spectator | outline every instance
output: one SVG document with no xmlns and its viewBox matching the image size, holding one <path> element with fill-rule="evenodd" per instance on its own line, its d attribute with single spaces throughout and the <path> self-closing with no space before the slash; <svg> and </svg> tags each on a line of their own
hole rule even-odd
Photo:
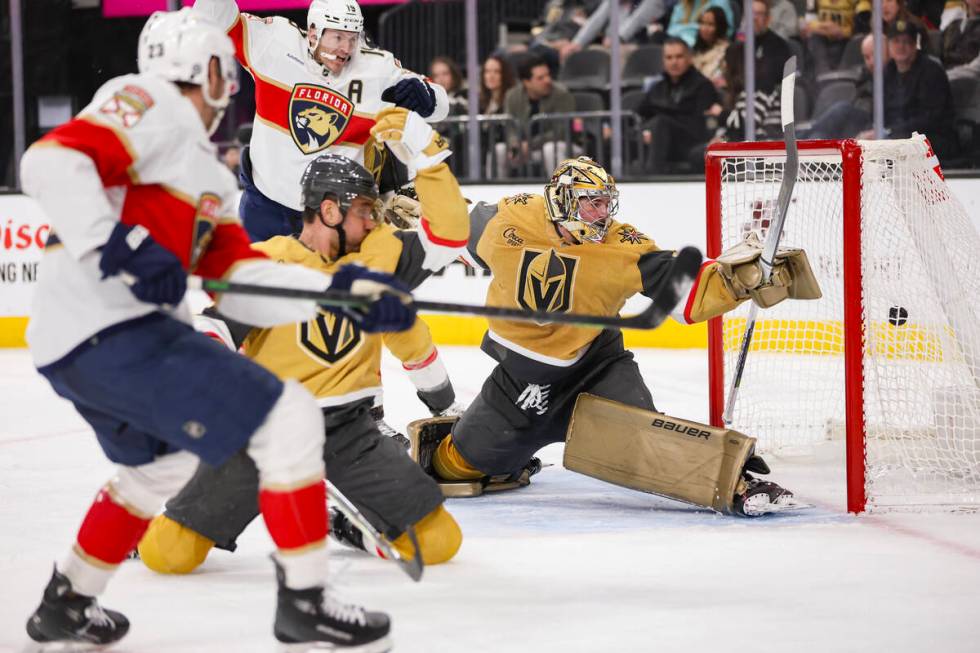
<svg viewBox="0 0 980 653">
<path fill-rule="evenodd" d="M 690 46 L 694 45 L 698 31 L 698 20 L 702 14 L 708 7 L 717 6 L 724 12 L 729 26 L 734 26 L 732 9 L 728 0 L 679 0 L 672 10 L 667 32 L 669 36 L 681 38 Z M 731 36 L 730 29 L 726 36 Z"/>
<path fill-rule="evenodd" d="M 466 93 L 463 83 L 463 78 L 459 66 L 451 57 L 440 55 L 433 58 L 429 65 L 429 78 L 441 86 L 446 90 L 449 100 L 449 115 L 461 115 L 467 113 L 467 102 Z"/>
<path fill-rule="evenodd" d="M 869 34 L 862 40 L 861 47 L 864 64 L 860 69 L 860 76 L 857 81 L 856 95 L 854 100 L 836 102 L 814 119 L 812 127 L 804 137 L 814 139 L 850 138 L 871 129 L 873 114 L 873 35 Z M 889 60 L 888 49 L 882 48 L 883 66 L 887 66 Z"/>
<path fill-rule="evenodd" d="M 515 76 L 512 67 L 508 61 L 499 55 L 490 55 L 484 62 L 481 68 L 481 84 L 479 96 L 479 113 L 488 115 L 503 113 L 505 94 L 515 85 Z"/>
<path fill-rule="evenodd" d="M 813 65 L 813 72 L 818 75 L 834 70 L 838 67 L 846 44 L 854 32 L 855 18 L 863 13 L 871 10 L 870 0 L 808 0 L 808 11 L 801 29 L 801 35 L 805 40 Z"/>
<path fill-rule="evenodd" d="M 688 154 L 693 147 L 706 143 L 710 136 L 706 122 L 706 115 L 719 115 L 722 110 L 719 96 L 713 84 L 693 66 L 691 49 L 683 39 L 671 37 L 664 41 L 663 60 L 664 77 L 649 89 L 637 109 L 637 113 L 645 120 L 642 131 L 644 143 L 651 146 L 647 168 L 650 172 L 661 173 L 671 172 L 674 164 L 687 159 Z"/>
<path fill-rule="evenodd" d="M 881 9 L 883 25 L 883 33 L 887 32 L 888 26 L 893 23 L 900 15 L 908 19 L 911 15 L 906 7 L 906 0 L 881 0 Z M 854 29 L 855 33 L 869 33 L 872 31 L 870 22 L 871 18 L 871 11 L 859 13 L 855 18 Z"/>
<path fill-rule="evenodd" d="M 889 28 L 887 45 L 891 60 L 885 68 L 884 77 L 884 119 L 886 136 L 890 138 L 907 138 L 915 131 L 927 135 L 939 160 L 957 155 L 958 144 L 951 120 L 955 113 L 950 85 L 946 72 L 938 61 L 921 53 L 916 46 L 918 38 L 923 35 L 923 29 L 916 21 L 898 20 Z M 860 134 L 858 138 L 870 138 L 873 134 L 869 131 Z"/>
<path fill-rule="evenodd" d="M 942 37 L 942 59 L 945 66 L 949 68 L 966 64 L 975 59 L 980 52 L 980 0 L 967 0 L 967 17 L 953 20 L 943 32 Z"/>
<path fill-rule="evenodd" d="M 770 13 L 771 18 L 769 28 L 774 32 L 784 39 L 795 38 L 799 36 L 799 19 L 795 6 L 788 0 L 771 0 Z"/>
<path fill-rule="evenodd" d="M 516 85 L 507 92 L 504 102 L 505 112 L 515 118 L 524 134 L 512 133 L 508 136 L 507 162 L 513 167 L 523 166 L 529 161 L 542 165 L 545 171 L 553 170 L 559 161 L 568 157 L 568 125 L 551 123 L 531 125 L 531 117 L 540 114 L 571 112 L 575 109 L 574 97 L 563 85 L 553 82 L 547 63 L 542 58 L 532 55 L 523 59 L 518 68 L 518 76 L 521 83 Z"/>
<path fill-rule="evenodd" d="M 630 43 L 653 22 L 662 17 L 665 12 L 664 0 L 620 0 L 620 22 L 619 37 L 621 42 Z M 588 46 L 596 40 L 610 21 L 611 6 L 612 0 L 605 0 L 590 14 L 588 19 L 571 40 L 561 48 L 562 61 L 570 54 Z M 603 39 L 603 47 L 611 47 L 611 25 Z"/>
<path fill-rule="evenodd" d="M 769 28 L 770 24 L 769 5 L 766 0 L 753 0 L 755 47 L 756 89 L 770 94 L 779 87 L 782 77 L 784 64 L 791 55 L 791 49 L 785 40 Z"/>
<path fill-rule="evenodd" d="M 695 68 L 703 75 L 713 82 L 716 87 L 720 90 L 724 89 L 724 69 L 725 53 L 730 43 L 725 36 L 728 32 L 727 18 L 723 10 L 719 7 L 709 7 L 701 15 L 698 20 L 698 34 L 693 49 L 692 61 Z"/>
</svg>

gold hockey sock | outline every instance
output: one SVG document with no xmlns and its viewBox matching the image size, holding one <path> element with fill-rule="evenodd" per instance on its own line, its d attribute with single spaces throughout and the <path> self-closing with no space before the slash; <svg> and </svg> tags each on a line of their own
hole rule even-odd
<svg viewBox="0 0 980 653">
<path fill-rule="evenodd" d="M 170 574 L 188 574 L 203 563 L 214 544 L 213 541 L 163 515 L 159 515 L 153 519 L 138 546 L 140 558 L 147 567 L 159 573 Z"/>
<path fill-rule="evenodd" d="M 440 505 L 416 523 L 414 527 L 423 561 L 427 565 L 440 564 L 446 562 L 455 556 L 461 545 L 462 539 L 462 533 L 458 524 L 444 506 Z M 396 550 L 405 557 L 411 557 L 415 555 L 411 541 L 406 532 L 391 542 Z"/>
</svg>

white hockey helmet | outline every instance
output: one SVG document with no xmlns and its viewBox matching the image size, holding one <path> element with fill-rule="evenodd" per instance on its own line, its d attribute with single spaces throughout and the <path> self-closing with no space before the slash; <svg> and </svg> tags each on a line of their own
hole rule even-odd
<svg viewBox="0 0 980 653">
<path fill-rule="evenodd" d="M 313 0 L 308 10 L 307 19 L 307 26 L 315 29 L 317 41 L 321 38 L 324 29 L 334 29 L 358 33 L 362 32 L 364 23 L 362 14 L 359 6 L 355 0 Z"/>
<path fill-rule="evenodd" d="M 153 74 L 173 82 L 183 82 L 204 87 L 203 97 L 205 102 L 221 114 L 228 105 L 230 98 L 238 89 L 238 71 L 234 56 L 234 46 L 228 35 L 217 26 L 206 19 L 192 12 L 189 7 L 173 12 L 157 11 L 152 14 L 141 31 L 138 44 L 138 68 L 141 73 Z M 221 75 L 225 81 L 224 91 L 221 97 L 213 99 L 207 91 L 209 65 L 212 58 L 217 58 Z M 209 128 L 213 131 L 220 120 L 220 115 Z"/>
</svg>

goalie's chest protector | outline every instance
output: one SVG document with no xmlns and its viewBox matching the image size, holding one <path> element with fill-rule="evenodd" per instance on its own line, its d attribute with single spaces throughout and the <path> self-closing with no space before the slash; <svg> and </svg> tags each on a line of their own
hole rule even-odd
<svg viewBox="0 0 980 653">
<path fill-rule="evenodd" d="M 380 335 L 364 333 L 353 320 L 322 310 L 315 320 L 252 331 L 244 344 L 244 354 L 283 379 L 294 379 L 302 383 L 316 398 L 320 407 L 336 406 L 374 396 L 380 387 L 380 356 L 382 339 Z M 358 263 L 376 270 L 393 272 L 401 252 L 400 242 L 388 227 L 379 227 L 365 239 L 361 252 L 349 254 L 336 261 L 329 261 L 291 237 L 280 236 L 252 245 L 274 261 L 301 264 L 330 274 L 347 263 Z"/>
<path fill-rule="evenodd" d="M 497 214 L 489 221 L 477 246 L 477 254 L 490 268 L 493 276 L 487 295 L 487 304 L 553 312 L 576 313 L 610 316 L 618 314 L 629 297 L 642 290 L 642 280 L 638 263 L 642 255 L 657 249 L 651 240 L 629 225 L 612 222 L 604 242 L 573 245 L 565 243 L 548 217 L 543 196 L 520 194 L 499 201 Z M 490 338 L 523 354 L 552 365 L 570 365 L 579 359 L 601 330 L 568 325 L 527 323 L 490 319 Z"/>
<path fill-rule="evenodd" d="M 308 59 L 306 38 L 296 25 L 282 18 L 262 18 L 241 14 L 228 31 L 236 47 L 236 57 L 254 79 L 256 112 L 250 147 L 254 181 L 261 192 L 272 199 L 295 210 L 302 210 L 298 181 L 309 161 L 328 150 L 363 163 L 363 146 L 369 140 L 375 114 L 388 103 L 381 102 L 381 92 L 402 76 L 403 72 L 389 52 L 362 48 L 339 75 L 324 75 L 322 67 Z"/>
</svg>

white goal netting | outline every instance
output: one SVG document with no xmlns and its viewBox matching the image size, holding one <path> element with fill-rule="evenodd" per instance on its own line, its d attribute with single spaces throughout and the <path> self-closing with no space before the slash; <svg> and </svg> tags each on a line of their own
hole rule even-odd
<svg viewBox="0 0 980 653">
<path fill-rule="evenodd" d="M 980 507 L 980 327 L 977 303 L 980 299 L 980 238 L 959 202 L 951 194 L 929 158 L 927 145 L 921 137 L 903 141 L 861 142 L 860 188 L 845 188 L 841 151 L 825 148 L 815 151 L 801 149 L 799 174 L 780 243 L 806 249 L 824 296 L 816 301 L 789 301 L 760 313 L 734 413 L 732 427 L 758 437 L 762 450 L 806 451 L 819 441 L 845 437 L 846 410 L 845 397 L 845 328 L 862 330 L 865 490 L 868 508 Z M 730 154 L 720 158 L 721 247 L 728 248 L 753 229 L 763 237 L 775 209 L 785 155 Z M 845 268 L 842 243 L 854 234 L 845 230 L 846 193 L 861 193 L 847 214 L 860 222 L 860 324 L 844 324 Z M 723 318 L 724 388 L 729 387 L 748 311 L 747 305 Z"/>
</svg>

